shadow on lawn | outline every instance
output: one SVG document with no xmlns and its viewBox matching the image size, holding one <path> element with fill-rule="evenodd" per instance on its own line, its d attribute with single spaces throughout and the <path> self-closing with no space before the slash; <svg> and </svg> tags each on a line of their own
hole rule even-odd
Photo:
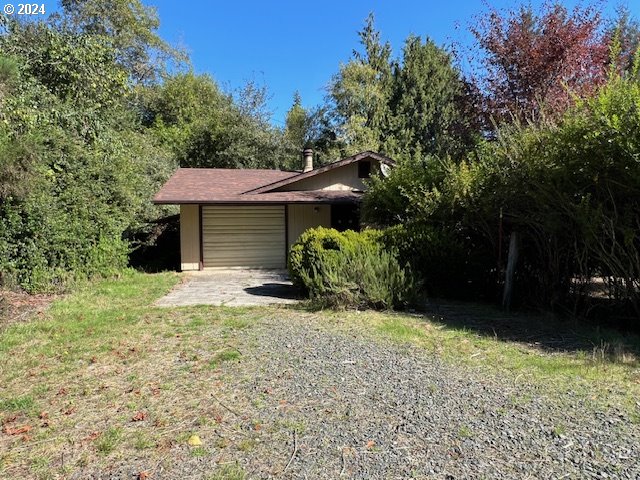
<svg viewBox="0 0 640 480">
<path fill-rule="evenodd" d="M 562 320 L 550 315 L 523 313 L 507 313 L 493 306 L 472 303 L 430 300 L 425 305 L 422 311 L 429 317 L 447 327 L 474 332 L 481 336 L 492 337 L 499 340 L 518 342 L 552 353 L 583 351 L 603 359 L 638 363 L 640 358 L 640 338 L 637 334 L 625 333 L 609 328 L 604 328 L 583 323 L 576 320 Z"/>
</svg>

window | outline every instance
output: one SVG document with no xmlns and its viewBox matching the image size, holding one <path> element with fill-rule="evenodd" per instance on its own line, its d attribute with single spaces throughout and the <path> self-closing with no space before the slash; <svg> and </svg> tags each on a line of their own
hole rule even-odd
<svg viewBox="0 0 640 480">
<path fill-rule="evenodd" d="M 361 178 L 370 178 L 371 170 L 371 162 L 369 161 L 359 161 L 358 164 L 358 177 Z"/>
</svg>

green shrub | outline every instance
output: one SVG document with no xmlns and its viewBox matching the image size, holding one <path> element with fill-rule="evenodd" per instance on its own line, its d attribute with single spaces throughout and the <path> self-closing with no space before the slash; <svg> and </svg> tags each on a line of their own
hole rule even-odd
<svg viewBox="0 0 640 480">
<path fill-rule="evenodd" d="M 495 267 L 492 255 L 486 255 L 481 246 L 475 244 L 470 236 L 450 228 L 425 224 L 410 224 L 390 227 L 382 231 L 381 240 L 387 249 L 397 252 L 398 261 L 402 264 L 409 264 L 415 274 L 421 281 L 426 291 L 431 295 L 461 298 L 472 296 L 485 296 L 494 294 L 486 287 L 492 285 L 487 282 Z"/>
<path fill-rule="evenodd" d="M 292 247 L 289 256 L 289 270 L 294 283 L 307 291 L 311 299 L 321 306 L 336 307 L 369 307 L 383 309 L 389 309 L 405 305 L 409 302 L 415 291 L 415 285 L 409 269 L 401 267 L 394 251 L 388 251 L 381 242 L 382 232 L 375 230 L 366 230 L 360 233 L 352 231 L 341 232 L 331 229 L 321 227 L 307 230 Z"/>
</svg>

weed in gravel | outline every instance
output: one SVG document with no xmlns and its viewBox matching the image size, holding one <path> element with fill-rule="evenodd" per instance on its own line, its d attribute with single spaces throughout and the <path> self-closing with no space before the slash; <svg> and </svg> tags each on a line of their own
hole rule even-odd
<svg viewBox="0 0 640 480">
<path fill-rule="evenodd" d="M 49 466 L 50 460 L 43 456 L 35 456 L 30 459 L 30 467 L 32 472 L 38 474 L 38 477 L 45 473 Z"/>
<path fill-rule="evenodd" d="M 253 438 L 246 438 L 239 442 L 237 446 L 238 450 L 239 450 L 246 453 L 252 451 L 256 446 L 256 440 Z"/>
<path fill-rule="evenodd" d="M 204 457 L 208 455 L 208 454 L 207 450 L 203 447 L 195 447 L 190 450 L 190 455 L 195 458 Z"/>
<path fill-rule="evenodd" d="M 135 433 L 134 438 L 133 445 L 136 450 L 144 450 L 152 448 L 156 446 L 156 442 L 144 431 L 139 431 Z"/>
<path fill-rule="evenodd" d="M 247 479 L 245 471 L 237 464 L 235 465 L 224 465 L 212 476 L 207 480 L 243 480 Z"/>
<path fill-rule="evenodd" d="M 463 426 L 459 428 L 458 433 L 459 437 L 464 438 L 470 438 L 473 436 L 472 432 L 470 428 L 466 426 Z"/>
<path fill-rule="evenodd" d="M 301 420 L 297 421 L 287 419 L 277 422 L 277 425 L 288 431 L 295 432 L 299 434 L 303 434 L 306 429 L 306 424 Z"/>
<path fill-rule="evenodd" d="M 566 428 L 564 425 L 558 424 L 553 427 L 552 432 L 555 436 L 559 438 L 565 435 L 567 431 L 566 432 Z"/>
<path fill-rule="evenodd" d="M 513 406 L 523 406 L 529 403 L 533 400 L 533 396 L 531 394 L 527 393 L 528 394 L 515 394 L 508 396 L 509 400 Z"/>
<path fill-rule="evenodd" d="M 245 318 L 241 316 L 235 317 L 237 316 L 233 316 L 224 319 L 223 324 L 226 327 L 233 329 L 244 329 L 250 326 L 251 322 Z"/>
<path fill-rule="evenodd" d="M 267 401 L 266 403 L 267 398 L 266 394 L 262 393 L 260 393 L 257 397 L 253 399 L 251 403 L 256 409 L 261 410 L 267 407 Z"/>
</svg>

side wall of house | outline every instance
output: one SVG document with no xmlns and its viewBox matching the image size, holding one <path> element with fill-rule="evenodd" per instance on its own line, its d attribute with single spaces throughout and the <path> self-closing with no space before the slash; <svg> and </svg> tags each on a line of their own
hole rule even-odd
<svg viewBox="0 0 640 480">
<path fill-rule="evenodd" d="M 287 248 L 289 248 L 299 237 L 303 232 L 309 228 L 321 226 L 326 227 L 331 227 L 331 209 L 330 205 L 319 205 L 307 204 L 295 205 L 293 204 L 288 206 L 288 243 Z"/>
<path fill-rule="evenodd" d="M 355 162 L 350 164 L 292 183 L 275 190 L 276 191 L 318 190 L 334 190 L 342 191 L 365 190 L 364 179 L 358 177 L 358 163 Z M 371 173 L 379 171 L 378 161 L 371 160 Z"/>
<path fill-rule="evenodd" d="M 199 270 L 200 266 L 200 224 L 199 205 L 195 204 L 184 204 L 180 206 L 180 237 L 181 259 L 181 271 Z"/>
</svg>

